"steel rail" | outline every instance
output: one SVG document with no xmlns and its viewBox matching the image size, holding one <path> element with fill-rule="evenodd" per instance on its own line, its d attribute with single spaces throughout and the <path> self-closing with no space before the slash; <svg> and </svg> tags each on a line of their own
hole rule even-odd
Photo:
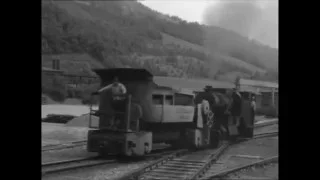
<svg viewBox="0 0 320 180">
<path fill-rule="evenodd" d="M 45 169 L 46 170 L 42 171 L 42 175 L 52 174 L 55 173 L 72 170 L 80 168 L 86 168 L 100 165 L 114 163 L 118 161 L 114 159 L 110 160 L 96 160 L 96 156 L 95 158 L 84 158 L 76 160 L 62 161 L 58 162 L 48 163 L 41 167 Z"/>
<path fill-rule="evenodd" d="M 254 137 L 249 139 L 242 139 L 232 143 L 227 142 L 223 144 L 217 149 L 209 156 L 209 160 L 205 161 L 201 160 L 187 160 L 190 158 L 178 159 L 179 154 L 173 154 L 169 157 L 171 158 L 165 157 L 154 163 L 147 165 L 144 167 L 128 174 L 118 179 L 119 180 L 128 180 L 160 178 L 171 179 L 197 179 L 201 177 L 219 157 L 229 146 L 235 144 L 253 139 L 256 139 L 266 137 L 275 136 L 279 133 L 275 132 L 270 132 L 266 133 L 262 133 L 254 135 Z M 188 151 L 183 152 L 185 153 L 179 155 L 184 155 L 192 157 L 192 152 Z M 194 155 L 195 158 L 198 155 Z"/>
<path fill-rule="evenodd" d="M 255 166 L 259 166 L 271 163 L 278 162 L 278 156 L 274 156 L 272 157 L 271 157 L 255 162 L 244 165 L 229 169 L 221 171 L 212 175 L 208 176 L 206 176 L 200 179 L 200 180 L 204 180 L 219 179 L 222 177 L 235 172 L 245 169 Z"/>
</svg>

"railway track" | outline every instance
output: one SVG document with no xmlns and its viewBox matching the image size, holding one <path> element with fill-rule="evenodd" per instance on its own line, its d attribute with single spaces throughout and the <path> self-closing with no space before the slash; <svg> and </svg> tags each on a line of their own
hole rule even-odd
<svg viewBox="0 0 320 180">
<path fill-rule="evenodd" d="M 132 173 L 132 172 L 118 179 L 119 180 L 135 180 L 158 179 L 187 179 L 189 180 L 198 179 L 202 177 L 210 167 L 229 146 L 233 144 L 238 143 L 245 141 L 250 139 L 242 139 L 234 143 L 225 142 L 218 148 L 214 150 L 207 150 L 201 151 L 191 152 L 187 150 L 181 150 L 161 159 L 154 163 L 148 165 Z M 275 132 L 269 133 L 263 133 L 255 135 L 252 139 L 264 138 L 265 137 L 275 136 L 279 133 Z"/>
<path fill-rule="evenodd" d="M 255 123 L 254 128 L 261 128 L 266 126 L 275 125 L 273 124 L 278 124 L 278 121 L 273 121 L 269 122 L 256 124 Z"/>
<path fill-rule="evenodd" d="M 102 159 L 99 156 L 82 158 L 67 160 L 51 162 L 42 164 L 42 175 L 51 174 L 60 172 L 73 170 L 81 168 L 85 168 L 102 165 L 107 164 L 115 163 L 123 161 L 138 161 L 150 158 L 157 158 L 165 156 L 169 154 L 173 154 L 173 153 L 178 151 L 176 150 L 171 150 L 171 148 L 165 147 L 167 148 L 162 148 L 154 149 L 151 154 L 147 155 L 142 158 L 136 158 L 122 159 L 120 160 L 116 157 L 118 156 L 110 155 L 109 160 Z"/>
<path fill-rule="evenodd" d="M 186 149 L 180 150 L 173 150 L 169 147 L 165 148 L 160 148 L 154 149 L 150 155 L 145 156 L 145 158 L 154 158 L 161 157 L 161 159 L 152 164 L 147 166 L 132 174 L 128 175 L 120 179 L 144 179 L 157 178 L 161 177 L 165 179 L 172 178 L 181 179 L 193 179 L 197 178 L 206 171 L 211 164 L 217 159 L 230 144 L 231 143 L 227 142 L 215 150 L 208 150 L 204 151 L 192 152 Z M 72 170 L 80 168 L 84 168 L 106 164 L 114 163 L 119 162 L 116 158 L 107 160 L 100 159 L 97 157 L 92 157 L 88 158 L 84 158 L 69 160 L 46 163 L 42 164 L 42 175 L 50 174 L 59 172 Z M 86 139 L 81 141 L 76 141 L 65 144 L 49 145 L 43 147 L 42 152 L 47 151 L 53 150 L 57 150 L 86 145 Z M 256 134 L 254 139 L 278 135 L 277 132 L 268 132 L 270 133 Z M 248 140 L 251 139 L 240 139 L 237 143 Z M 257 128 L 261 127 L 265 127 L 265 125 L 260 126 L 255 127 Z"/>
<path fill-rule="evenodd" d="M 85 168 L 99 165 L 108 164 L 116 162 L 117 161 L 113 159 L 109 160 L 103 160 L 98 158 L 100 157 L 91 157 L 89 158 L 82 158 L 70 160 L 60 161 L 53 162 L 42 164 L 42 175 L 50 174 L 65 171 L 72 170 L 80 168 Z"/>
<path fill-rule="evenodd" d="M 74 141 L 66 143 L 61 144 L 57 144 L 47 145 L 42 147 L 42 152 L 50 151 L 59 150 L 67 149 L 76 147 L 85 146 L 87 142 L 86 140 L 82 140 L 80 141 Z M 273 125 L 278 123 L 277 121 L 274 121 L 270 122 L 261 124 L 257 124 L 253 127 L 257 128 L 261 128 L 267 126 Z"/>
<path fill-rule="evenodd" d="M 206 176 L 200 179 L 201 180 L 217 180 L 221 179 L 229 174 L 234 173 L 241 170 L 256 166 L 260 166 L 271 163 L 278 162 L 278 156 L 272 156 L 274 157 L 269 157 L 262 160 L 251 163 L 250 163 L 236 167 L 227 169 L 219 172 L 214 173 L 208 176 Z"/>
<path fill-rule="evenodd" d="M 85 146 L 87 142 L 86 140 L 83 140 L 79 141 L 75 141 L 61 144 L 57 144 L 47 145 L 42 147 L 42 152 L 50 151 L 59 150 L 71 148 L 82 146 Z"/>
</svg>

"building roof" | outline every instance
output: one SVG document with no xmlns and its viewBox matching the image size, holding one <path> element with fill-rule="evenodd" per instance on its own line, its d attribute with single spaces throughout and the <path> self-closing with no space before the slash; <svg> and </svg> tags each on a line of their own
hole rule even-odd
<svg viewBox="0 0 320 180">
<path fill-rule="evenodd" d="M 111 81 L 115 78 L 113 77 L 118 77 L 120 81 L 131 81 L 144 80 L 148 80 L 154 76 L 148 71 L 144 69 L 128 68 L 112 68 L 110 69 L 96 69 L 92 70 L 103 80 L 101 81 Z"/>
<path fill-rule="evenodd" d="M 273 82 L 261 81 L 252 80 L 246 79 L 240 79 L 239 81 L 239 85 L 242 86 L 250 86 L 259 87 L 274 88 L 278 88 L 278 83 Z"/>
<path fill-rule="evenodd" d="M 256 88 L 248 87 L 244 87 L 246 88 L 241 87 L 240 90 L 240 92 L 246 92 L 251 93 L 256 95 L 260 95 L 261 93 L 260 92 L 262 91 L 258 91 Z"/>
<path fill-rule="evenodd" d="M 203 89 L 207 86 L 211 86 L 214 88 L 234 88 L 234 84 L 233 83 L 218 81 L 213 80 L 197 79 L 187 79 L 183 78 L 167 77 L 155 76 L 154 75 L 153 80 L 157 85 L 162 86 L 170 87 L 176 89 L 187 89 L 193 91 L 203 91 Z"/>
<path fill-rule="evenodd" d="M 42 71 L 55 72 L 64 72 L 61 70 L 56 70 L 51 68 L 43 67 L 42 66 Z"/>
<path fill-rule="evenodd" d="M 188 95 L 195 95 L 194 91 L 190 90 L 191 89 L 177 88 L 171 87 L 161 86 L 157 86 L 157 88 L 155 89 L 160 90 L 167 90 L 171 92 L 176 93 Z"/>
</svg>

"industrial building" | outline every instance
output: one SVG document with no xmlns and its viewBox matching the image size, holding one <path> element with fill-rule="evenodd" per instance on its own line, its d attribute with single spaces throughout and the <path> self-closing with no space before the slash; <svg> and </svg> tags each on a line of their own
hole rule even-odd
<svg viewBox="0 0 320 180">
<path fill-rule="evenodd" d="M 240 87 L 240 91 L 249 92 L 251 92 L 256 95 L 256 107 L 258 111 L 268 111 L 271 109 L 275 109 L 277 115 L 278 113 L 278 83 L 274 82 L 259 81 L 240 78 L 237 82 L 236 80 L 236 86 Z"/>
</svg>

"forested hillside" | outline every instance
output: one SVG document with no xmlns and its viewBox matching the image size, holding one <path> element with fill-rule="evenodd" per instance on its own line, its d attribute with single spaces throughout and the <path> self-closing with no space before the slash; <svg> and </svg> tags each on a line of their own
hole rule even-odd
<svg viewBox="0 0 320 180">
<path fill-rule="evenodd" d="M 176 17 L 171 17 L 154 11 L 135 1 L 90 1 L 86 2 L 70 1 L 48 1 L 42 0 L 42 53 L 46 55 L 69 54 L 87 54 L 106 67 L 145 67 L 156 75 L 186 77 L 203 77 L 215 79 L 234 79 L 233 74 L 258 79 L 277 80 L 278 50 L 274 49 L 252 41 L 233 32 L 217 27 L 199 25 L 198 23 L 188 23 Z"/>
</svg>

